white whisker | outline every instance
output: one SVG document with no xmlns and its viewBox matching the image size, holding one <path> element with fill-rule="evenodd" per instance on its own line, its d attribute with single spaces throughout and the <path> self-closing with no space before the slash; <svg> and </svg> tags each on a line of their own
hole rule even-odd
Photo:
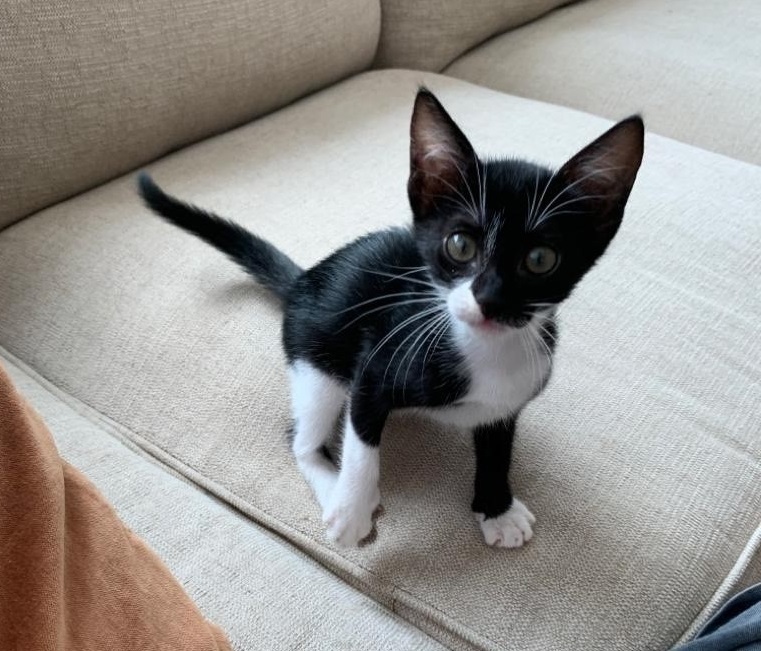
<svg viewBox="0 0 761 651">
<path fill-rule="evenodd" d="M 486 201 L 485 192 L 486 192 L 485 185 L 485 177 L 483 180 L 480 169 L 480 161 L 474 152 L 474 160 L 477 174 L 480 198 L 480 215 L 481 219 L 477 220 L 480 224 L 485 218 L 485 205 Z M 484 168 L 484 178 L 486 171 Z"/>
<path fill-rule="evenodd" d="M 386 377 L 391 365 L 399 352 L 404 346 L 406 342 L 422 330 L 425 331 L 430 325 L 430 321 L 428 320 L 415 327 L 412 332 L 407 335 L 397 346 L 392 355 L 385 369 L 382 382 L 385 382 Z M 412 348 L 412 347 L 406 349 L 398 364 L 394 379 L 392 386 L 395 390 L 396 384 L 396 380 L 404 360 Z M 433 313 L 441 308 L 440 306 L 435 309 Z M 430 317 L 430 313 L 425 315 Z"/>
<path fill-rule="evenodd" d="M 440 320 L 440 324 L 437 328 L 435 333 L 430 342 L 427 350 L 424 356 L 421 371 L 421 381 L 422 381 L 427 362 L 431 354 L 435 354 L 436 347 L 444 332 L 448 329 L 451 324 L 451 319 L 449 313 L 445 311 L 443 315 L 444 318 Z M 433 345 L 433 351 L 431 350 Z"/>
<path fill-rule="evenodd" d="M 377 312 L 395 307 L 398 307 L 420 303 L 430 303 L 436 299 L 432 296 L 427 298 L 410 299 L 374 308 L 366 311 L 361 314 L 342 326 L 337 332 L 341 332 L 351 325 L 369 315 Z"/>
<path fill-rule="evenodd" d="M 393 386 L 395 387 L 398 373 L 404 361 L 405 357 L 409 356 L 402 389 L 402 399 L 406 400 L 406 386 L 409 372 L 411 365 L 424 345 L 427 339 L 435 329 L 442 318 L 446 317 L 446 312 L 432 319 L 413 342 L 409 349 L 401 359 L 394 378 Z"/>
<path fill-rule="evenodd" d="M 537 227 L 555 215 L 562 212 L 576 214 L 580 214 L 584 211 L 563 210 L 564 207 L 570 205 L 585 201 L 605 198 L 605 195 L 584 195 L 567 200 L 550 210 L 546 209 L 545 210 L 536 222 L 535 227 Z"/>
<path fill-rule="evenodd" d="M 528 216 L 526 222 L 527 225 L 530 224 L 533 218 L 536 207 L 536 201 L 538 197 L 539 177 L 539 169 L 538 166 L 535 170 L 535 183 L 533 196 L 531 200 L 531 204 L 528 212 Z"/>
<path fill-rule="evenodd" d="M 476 205 L 475 199 L 471 190 L 469 181 L 465 176 L 460 166 L 455 162 L 455 166 L 465 186 L 468 191 L 470 197 L 471 203 L 475 210 L 475 203 Z"/>
<path fill-rule="evenodd" d="M 479 222 L 477 210 L 475 206 L 470 207 L 467 200 L 461 192 L 446 179 L 439 175 L 432 174 L 428 173 L 427 176 L 437 179 L 442 182 L 454 192 L 461 200 L 461 205 L 471 217 L 473 217 L 476 222 Z M 445 195 L 434 195 L 436 196 L 440 196 L 451 199 L 452 198 Z"/>
<path fill-rule="evenodd" d="M 437 290 L 440 288 L 435 283 L 417 278 L 412 278 L 407 275 L 401 275 L 359 267 L 354 266 L 353 268 L 359 271 L 388 278 L 390 283 L 391 280 L 398 280 L 400 279 L 406 282 L 411 282 L 427 286 Z"/>
<path fill-rule="evenodd" d="M 551 359 L 553 355 L 552 351 L 547 343 L 540 334 L 532 330 L 531 329 L 531 334 L 542 347 L 543 349 L 542 353 L 547 355 L 548 359 Z"/>
<path fill-rule="evenodd" d="M 429 291 L 422 291 L 399 292 L 377 296 L 363 301 L 341 310 L 333 313 L 334 317 L 371 303 L 390 298 L 403 296 L 408 297 L 412 296 L 417 297 L 433 296 L 433 293 Z M 397 303 L 395 302 L 388 305 L 391 306 Z"/>
<path fill-rule="evenodd" d="M 589 178 L 598 175 L 603 175 L 621 168 L 619 167 L 611 167 L 607 168 L 595 169 L 565 187 L 552 199 L 539 216 L 534 221 L 530 227 L 530 229 L 537 227 L 546 219 L 545 215 L 551 210 L 554 202 L 558 200 L 561 196 Z M 556 177 L 557 170 L 552 176 L 545 188 L 545 192 L 551 181 Z M 540 208 L 544 197 L 544 191 L 539 202 Z"/>
<path fill-rule="evenodd" d="M 536 208 L 536 212 L 540 209 L 546 193 L 549 187 L 555 178 L 559 170 L 559 169 L 553 172 L 545 184 L 541 195 L 537 203 Z M 528 225 L 527 230 L 533 230 L 536 219 L 536 215 L 534 215 L 532 219 Z"/>
<path fill-rule="evenodd" d="M 396 333 L 400 331 L 409 324 L 417 320 L 432 314 L 441 308 L 438 305 L 414 314 L 395 326 L 390 332 L 386 334 L 376 346 L 372 350 L 367 357 L 363 365 L 362 374 L 374 357 L 380 350 Z"/>
</svg>

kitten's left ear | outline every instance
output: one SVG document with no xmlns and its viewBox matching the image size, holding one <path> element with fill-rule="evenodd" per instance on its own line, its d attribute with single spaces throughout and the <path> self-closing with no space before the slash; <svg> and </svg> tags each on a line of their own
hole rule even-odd
<svg viewBox="0 0 761 651">
<path fill-rule="evenodd" d="M 642 119 L 635 115 L 621 121 L 566 162 L 557 173 L 557 177 L 563 180 L 567 187 L 572 186 L 588 198 L 595 208 L 595 230 L 600 238 L 600 243 L 604 248 L 616 233 L 623 217 L 623 210 L 632 188 L 643 157 L 644 139 L 644 125 Z"/>
</svg>

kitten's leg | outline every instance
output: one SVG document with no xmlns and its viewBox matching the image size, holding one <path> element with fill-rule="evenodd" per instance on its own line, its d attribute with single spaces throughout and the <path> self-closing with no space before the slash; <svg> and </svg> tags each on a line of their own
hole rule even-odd
<svg viewBox="0 0 761 651">
<path fill-rule="evenodd" d="M 387 409 L 381 408 L 379 402 L 368 398 L 368 394 L 360 390 L 353 393 L 349 410 L 347 414 L 342 449 L 339 477 L 329 505 L 324 514 L 328 537 L 341 546 L 355 546 L 372 532 L 372 515 L 380 502 L 379 479 L 379 452 L 380 436 L 388 413 Z"/>
<path fill-rule="evenodd" d="M 313 490 L 322 510 L 327 506 L 338 476 L 336 467 L 324 456 L 323 447 L 332 435 L 342 408 L 347 398 L 347 388 L 334 378 L 316 368 L 305 360 L 296 360 L 289 369 L 291 382 L 294 425 L 294 437 L 292 447 L 299 468 Z"/>
<path fill-rule="evenodd" d="M 515 417 L 506 421 L 478 427 L 474 432 L 476 463 L 475 494 L 472 506 L 480 525 L 487 544 L 502 547 L 519 547 L 530 540 L 533 534 L 532 527 L 535 521 L 535 517 L 522 502 L 512 496 L 508 481 L 511 453 L 515 429 Z"/>
</svg>

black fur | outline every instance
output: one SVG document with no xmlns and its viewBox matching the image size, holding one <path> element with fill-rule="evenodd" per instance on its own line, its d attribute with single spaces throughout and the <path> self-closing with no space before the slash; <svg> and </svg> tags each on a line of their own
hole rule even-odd
<svg viewBox="0 0 761 651">
<path fill-rule="evenodd" d="M 515 418 L 507 418 L 506 420 L 478 427 L 474 430 L 474 442 L 476 457 L 476 474 L 472 510 L 477 513 L 483 513 L 486 518 L 497 517 L 509 509 L 512 503 L 512 496 L 509 484 L 505 479 L 508 475 L 511 459 L 512 446 L 515 432 Z"/>
<path fill-rule="evenodd" d="M 286 297 L 291 287 L 303 270 L 286 255 L 272 245 L 233 222 L 180 201 L 164 193 L 147 174 L 141 173 L 138 178 L 139 191 L 146 205 L 169 222 L 197 236 L 224 253 L 282 300 Z"/>
<path fill-rule="evenodd" d="M 604 251 L 617 230 L 642 156 L 643 123 L 637 116 L 621 122 L 555 171 L 521 160 L 480 160 L 461 131 L 432 94 L 422 88 L 416 100 L 411 129 L 410 173 L 408 191 L 414 219 L 411 227 L 373 232 L 341 248 L 306 272 L 273 246 L 234 223 L 167 196 L 145 175 L 140 176 L 140 191 L 148 206 L 167 220 L 204 239 L 237 262 L 284 301 L 283 345 L 288 362 L 304 360 L 350 386 L 351 418 L 359 437 L 370 445 L 377 446 L 389 411 L 402 407 L 434 407 L 454 404 L 466 394 L 471 383 L 445 319 L 435 329 L 425 330 L 442 312 L 440 295 L 431 289 L 433 284 L 443 291 L 465 278 L 473 278 L 473 292 L 485 316 L 494 323 L 522 327 L 538 312 L 562 302 Z M 477 464 L 474 510 L 493 518 L 509 508 L 512 500 L 507 478 L 517 412 L 496 423 L 482 423 L 474 432 Z M 465 263 L 454 262 L 443 244 L 452 232 L 465 233 L 477 243 L 477 256 Z M 528 270 L 527 254 L 536 247 L 551 247 L 560 260 L 552 272 L 541 276 Z M 551 315 L 545 317 L 543 339 L 552 352 L 557 330 Z M 540 224 L 530 221 L 549 209 L 555 211 Z"/>
</svg>

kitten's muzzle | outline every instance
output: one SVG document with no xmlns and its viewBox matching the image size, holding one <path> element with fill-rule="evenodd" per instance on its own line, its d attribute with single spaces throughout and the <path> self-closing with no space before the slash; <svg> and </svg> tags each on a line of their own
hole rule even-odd
<svg viewBox="0 0 761 651">
<path fill-rule="evenodd" d="M 530 321 L 531 315 L 526 314 L 524 310 L 516 307 L 509 303 L 500 295 L 494 292 L 494 286 L 487 286 L 474 290 L 474 298 L 483 316 L 485 322 L 494 322 L 495 324 L 506 325 L 515 328 L 519 328 L 523 327 Z"/>
</svg>

